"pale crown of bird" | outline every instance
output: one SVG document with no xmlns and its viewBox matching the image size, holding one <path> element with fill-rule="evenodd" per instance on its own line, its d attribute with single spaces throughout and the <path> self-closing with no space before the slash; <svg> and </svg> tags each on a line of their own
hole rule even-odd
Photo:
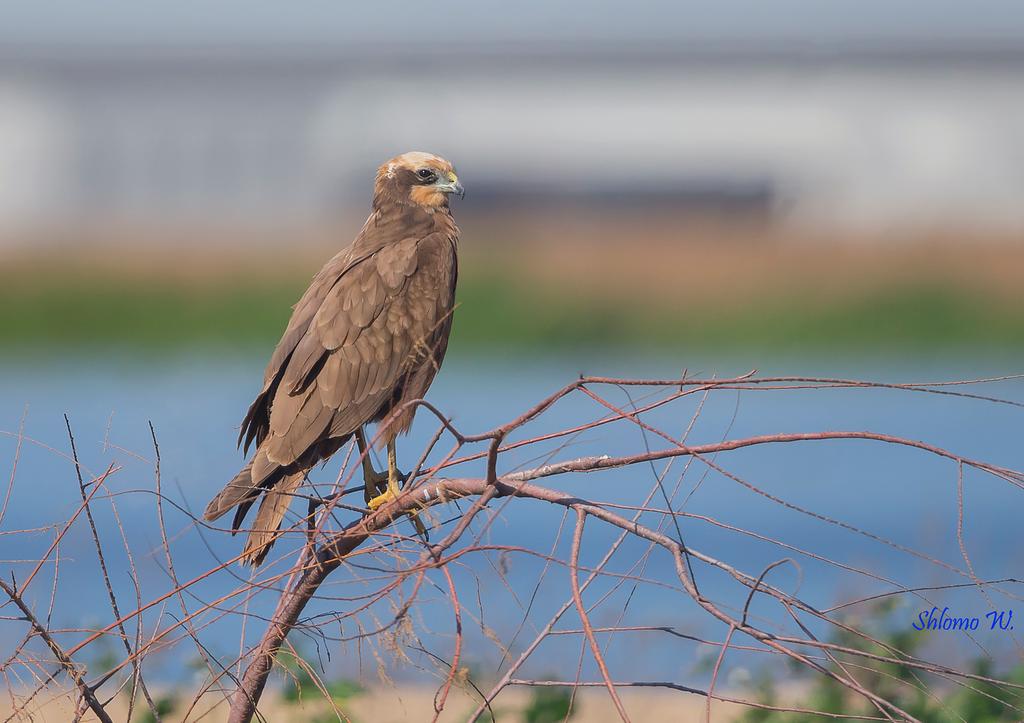
<svg viewBox="0 0 1024 723">
<path fill-rule="evenodd" d="M 392 158 L 379 168 L 376 181 L 375 196 L 379 199 L 387 199 L 403 203 L 411 203 L 430 209 L 447 205 L 447 199 L 450 194 L 464 195 L 464 190 L 451 163 L 442 157 L 429 153 L 418 151 L 411 151 Z"/>
</svg>

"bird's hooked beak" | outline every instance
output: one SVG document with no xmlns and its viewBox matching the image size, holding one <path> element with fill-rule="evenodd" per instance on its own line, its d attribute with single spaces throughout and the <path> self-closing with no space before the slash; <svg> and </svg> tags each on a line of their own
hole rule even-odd
<svg viewBox="0 0 1024 723">
<path fill-rule="evenodd" d="M 448 174 L 448 182 L 437 184 L 438 189 L 444 193 L 449 194 L 454 194 L 459 195 L 460 199 L 464 198 L 465 190 L 459 181 L 457 176 L 453 171 Z"/>
</svg>

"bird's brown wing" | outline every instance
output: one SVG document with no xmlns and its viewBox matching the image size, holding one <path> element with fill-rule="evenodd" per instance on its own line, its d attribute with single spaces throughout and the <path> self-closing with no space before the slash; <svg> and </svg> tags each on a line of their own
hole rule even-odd
<svg viewBox="0 0 1024 723">
<path fill-rule="evenodd" d="M 298 347 L 307 336 L 312 321 L 337 283 L 352 269 L 380 250 L 389 240 L 375 237 L 374 230 L 377 215 L 372 213 L 353 244 L 336 255 L 317 273 L 306 292 L 295 306 L 287 326 L 265 369 L 263 387 L 247 411 L 241 426 L 238 441 L 246 453 L 253 442 L 258 448 L 269 431 L 270 408 L 278 385 Z"/>
<path fill-rule="evenodd" d="M 247 411 L 241 426 L 238 441 L 246 453 L 254 441 L 257 447 L 261 444 L 269 429 L 270 403 L 274 397 L 278 382 L 297 346 L 306 334 L 312 319 L 322 304 L 325 297 L 350 264 L 351 247 L 332 258 L 314 278 L 310 286 L 295 306 L 285 331 L 275 349 L 265 370 L 263 387 Z"/>
<path fill-rule="evenodd" d="M 265 396 L 266 429 L 257 438 L 260 444 L 247 473 L 244 469 L 207 508 L 206 517 L 212 520 L 237 504 L 253 501 L 261 486 L 276 486 L 276 481 L 300 468 L 309 468 L 322 457 L 316 452 L 329 440 L 347 437 L 359 426 L 371 420 L 392 397 L 405 376 L 420 358 L 424 340 L 436 333 L 439 315 L 446 315 L 450 300 L 450 272 L 444 269 L 444 259 L 436 250 L 443 245 L 451 249 L 451 241 L 436 234 L 420 239 L 410 238 L 391 244 L 348 264 L 323 294 L 319 304 L 285 358 L 282 369 L 269 379 L 261 396 Z M 314 295 L 312 288 L 303 299 Z"/>
<path fill-rule="evenodd" d="M 405 302 L 406 282 L 417 271 L 419 238 L 408 238 L 385 247 L 348 269 L 328 293 L 294 350 L 279 381 L 270 409 L 269 432 L 260 449 L 269 463 L 279 466 L 294 464 L 333 427 L 333 436 L 346 436 L 370 419 L 392 394 L 403 367 L 409 363 L 419 330 Z M 254 480 L 262 475 L 258 458 L 253 471 Z"/>
</svg>

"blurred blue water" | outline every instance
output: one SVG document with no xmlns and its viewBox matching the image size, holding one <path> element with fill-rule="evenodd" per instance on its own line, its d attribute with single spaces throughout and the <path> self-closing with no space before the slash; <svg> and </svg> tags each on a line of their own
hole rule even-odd
<svg viewBox="0 0 1024 723">
<path fill-rule="evenodd" d="M 175 503 L 197 512 L 243 462 L 234 445 L 237 425 L 261 378 L 261 360 L 194 357 L 155 364 L 106 360 L 7 364 L 0 375 L 0 481 L 5 491 L 23 419 L 25 435 L 1 532 L 48 526 L 64 521 L 80 505 L 62 414 L 71 420 L 82 462 L 93 476 L 115 461 L 121 468 L 109 481 L 147 600 L 170 590 L 152 493 L 154 478 L 150 420 L 159 438 L 164 493 Z M 957 468 L 954 462 L 904 448 L 865 441 L 836 441 L 753 447 L 718 456 L 717 464 L 768 493 L 963 568 L 957 537 Z M 979 401 L 893 391 L 847 390 L 723 393 L 710 396 L 689 436 L 691 444 L 777 432 L 867 429 L 929 442 L 972 458 L 1024 469 L 1020 442 L 1024 409 Z M 760 365 L 762 373 L 816 374 L 896 381 L 959 379 L 1018 372 L 1011 362 L 914 358 L 843 365 L 805 360 L 646 360 L 598 359 L 449 359 L 429 396 L 466 433 L 480 432 L 508 420 L 580 373 L 638 376 L 676 376 L 683 367 L 725 377 Z M 911 586 L 968 582 L 965 576 L 772 502 L 702 465 L 674 462 L 664 480 L 669 490 L 680 484 L 674 507 L 779 540 Z M 514 651 L 569 597 L 567 572 L 556 564 L 537 586 L 545 561 L 522 553 L 462 557 L 453 570 L 465 612 L 466 660 L 490 672 L 500 656 L 485 629 L 508 642 L 524 617 L 529 618 Z M 770 580 L 818 607 L 891 590 L 892 586 L 692 517 L 679 520 L 687 544 L 755 575 L 771 561 L 792 556 L 800 565 L 777 569 Z M 964 541 L 980 578 L 1023 577 L 1018 550 L 1021 489 L 970 469 L 965 474 Z M 595 624 L 660 624 L 714 636 L 716 627 L 677 591 L 610 578 L 589 588 L 588 604 L 610 594 L 594 611 Z M 110 618 L 106 594 L 95 574 L 95 553 L 84 520 L 77 521 L 63 541 L 54 624 L 85 628 Z M 495 505 L 501 512 L 490 525 L 474 525 L 487 543 L 527 548 L 567 560 L 572 520 L 543 504 L 518 501 Z M 639 632 L 612 644 L 608 661 L 624 677 L 684 675 L 712 649 Z M 631 454 L 666 444 L 628 424 L 591 429 L 560 450 L 556 442 L 506 456 L 502 470 L 588 454 Z M 217 530 L 201 530 L 170 504 L 165 509 L 177 573 L 184 581 L 237 554 L 241 541 Z M 594 500 L 638 506 L 666 467 L 665 462 L 594 474 L 549 478 L 545 484 Z M 425 646 L 442 657 L 450 653 L 452 613 L 439 575 L 412 618 Z M 373 586 L 374 569 L 395 564 L 386 554 L 338 572 L 328 594 L 340 598 L 310 606 L 310 614 L 350 610 Z M 119 535 L 107 498 L 93 504 L 124 613 L 137 605 Z M 53 539 L 53 529 L 0 537 L 3 575 L 24 579 L 32 565 Z M 598 404 L 580 395 L 564 400 L 512 439 L 568 427 L 603 416 Z M 671 560 L 659 551 L 635 569 L 647 546 L 631 540 L 614 557 L 609 569 L 673 584 Z M 527 672 L 575 671 L 580 638 L 565 635 L 545 643 Z M 895 620 L 910 623 L 927 603 L 952 604 L 975 616 L 990 610 L 990 599 L 970 590 L 909 600 Z M 242 618 L 215 621 L 202 633 L 210 651 L 229 660 L 238 653 Z M 218 598 L 241 584 L 247 573 L 235 566 L 190 588 L 187 606 Z M 698 564 L 697 582 L 729 608 L 742 608 L 746 593 L 722 575 Z M 686 428 L 699 400 L 693 396 L 650 414 L 647 421 L 677 435 Z M 403 467 L 410 467 L 438 425 L 421 413 L 410 437 L 399 444 Z M 331 643 L 332 665 L 350 674 L 375 670 L 373 656 Z M 586 532 L 582 564 L 596 563 L 617 533 L 591 521 Z M 171 624 L 181 609 L 173 598 L 146 614 L 146 634 Z M 48 604 L 54 566 L 47 564 L 29 589 L 29 599 L 42 611 Z M 1018 380 L 970 389 L 1022 402 L 1024 383 Z M 785 625 L 785 614 L 765 601 L 751 609 L 767 626 Z M 974 651 L 964 640 L 936 637 L 932 645 L 944 656 Z M 367 626 L 387 621 L 393 609 L 380 602 L 360 619 Z M 268 591 L 252 600 L 248 612 L 262 616 L 273 606 L 274 592 Z M 23 630 L 20 623 L 0 623 L 0 645 L 11 644 Z M 352 636 L 357 626 L 349 621 L 324 627 L 331 636 Z M 337 459 L 312 477 L 318 482 L 334 481 L 341 464 Z M 995 650 L 1007 641 L 992 633 L 980 633 L 979 642 Z M 251 618 L 243 635 L 251 643 L 262 630 L 262 620 Z M 179 661 L 190 655 L 187 641 L 162 659 Z M 482 464 L 474 461 L 451 473 L 481 475 Z M 452 505 L 438 510 L 437 521 L 452 520 L 459 511 Z M 181 676 L 181 666 L 163 664 L 155 675 Z M 630 403 L 621 390 L 604 390 L 617 405 Z M 397 665 L 396 676 L 417 676 L 416 667 Z M 654 527 L 664 520 L 649 513 L 643 520 Z M 445 439 L 431 459 L 450 448 Z M 561 627 L 578 628 L 569 615 Z"/>
</svg>

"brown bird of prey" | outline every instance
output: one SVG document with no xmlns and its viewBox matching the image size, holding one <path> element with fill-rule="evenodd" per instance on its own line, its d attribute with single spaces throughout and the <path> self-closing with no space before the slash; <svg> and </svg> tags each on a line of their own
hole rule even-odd
<svg viewBox="0 0 1024 723">
<path fill-rule="evenodd" d="M 410 427 L 415 409 L 405 402 L 423 397 L 443 361 L 451 326 L 457 271 L 457 242 L 459 233 L 449 209 L 449 195 L 464 193 L 451 163 L 435 155 L 411 151 L 387 161 L 377 172 L 371 214 L 353 243 L 330 260 L 316 276 L 296 307 L 265 371 L 263 387 L 243 419 L 238 443 L 248 449 L 255 442 L 255 455 L 207 506 L 204 519 L 214 520 L 236 507 L 231 529 L 237 531 L 252 504 L 261 501 L 241 559 L 256 566 L 263 561 L 277 535 L 293 493 L 313 466 L 329 457 L 354 436 L 362 456 L 366 504 L 373 510 L 397 496 L 403 476 L 397 468 L 395 437 Z M 364 424 L 383 421 L 381 436 L 387 448 L 388 472 L 376 473 L 368 456 Z"/>
</svg>

